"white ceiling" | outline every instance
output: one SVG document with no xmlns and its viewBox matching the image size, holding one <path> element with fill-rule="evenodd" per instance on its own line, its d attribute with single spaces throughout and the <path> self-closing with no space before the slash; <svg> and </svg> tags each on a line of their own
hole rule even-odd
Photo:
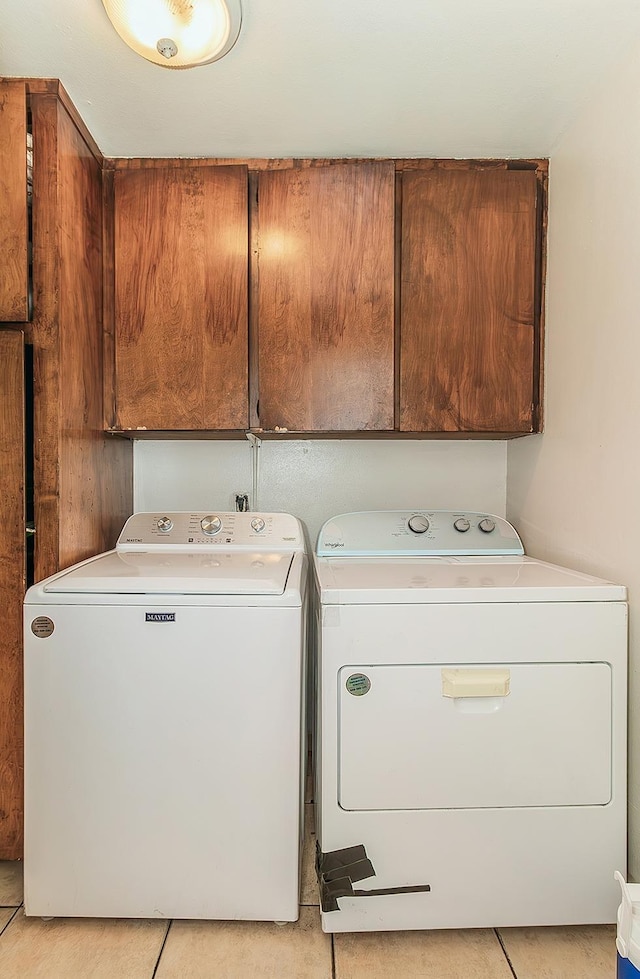
<svg viewBox="0 0 640 979">
<path fill-rule="evenodd" d="M 11 76 L 60 77 L 105 156 L 214 156 L 218 157 L 311 156 L 537 157 L 551 155 L 556 141 L 606 75 L 640 40 L 640 2 L 636 0 L 243 0 L 243 24 L 238 43 L 224 59 L 210 65 L 176 72 L 149 64 L 127 48 L 109 24 L 101 0 L 0 0 L 0 73 Z"/>
</svg>

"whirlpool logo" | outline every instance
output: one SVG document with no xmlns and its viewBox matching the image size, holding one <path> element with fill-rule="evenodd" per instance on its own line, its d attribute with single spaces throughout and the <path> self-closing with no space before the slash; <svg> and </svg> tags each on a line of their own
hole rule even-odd
<svg viewBox="0 0 640 979">
<path fill-rule="evenodd" d="M 344 546 L 344 542 L 325 541 L 325 546 L 331 548 L 343 548 Z"/>
<path fill-rule="evenodd" d="M 163 623 L 176 621 L 176 612 L 145 612 L 145 622 Z"/>
</svg>

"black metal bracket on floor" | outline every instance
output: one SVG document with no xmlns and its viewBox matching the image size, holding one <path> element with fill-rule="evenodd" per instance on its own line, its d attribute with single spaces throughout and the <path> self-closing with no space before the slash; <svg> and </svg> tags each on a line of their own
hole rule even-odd
<svg viewBox="0 0 640 979">
<path fill-rule="evenodd" d="M 337 900 L 340 897 L 363 897 L 409 893 L 429 892 L 432 887 L 428 884 L 366 890 L 354 889 L 353 883 L 375 876 L 375 869 L 366 852 L 365 846 L 361 844 L 324 853 L 316 842 L 316 870 L 320 890 L 322 910 L 326 912 L 340 910 Z"/>
</svg>

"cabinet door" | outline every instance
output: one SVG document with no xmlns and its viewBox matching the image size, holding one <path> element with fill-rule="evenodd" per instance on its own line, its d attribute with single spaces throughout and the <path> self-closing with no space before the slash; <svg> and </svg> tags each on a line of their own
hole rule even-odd
<svg viewBox="0 0 640 979">
<path fill-rule="evenodd" d="M 25 82 L 0 81 L 0 266 L 0 322 L 26 322 L 28 318 L 28 226 L 27 203 L 27 132 L 26 89 Z"/>
<path fill-rule="evenodd" d="M 260 173 L 258 189 L 257 267 L 258 271 L 259 423 L 265 431 L 283 427 L 291 431 L 345 431 L 394 429 L 394 163 L 382 163 L 344 164 L 304 169 Z"/>
<path fill-rule="evenodd" d="M 212 167 L 205 166 L 116 171 L 114 186 L 116 428 L 125 429 L 179 430 L 184 429 L 245 429 L 248 424 L 248 173 L 244 166 Z"/>
<path fill-rule="evenodd" d="M 0 548 L 0 607 L 2 611 L 2 628 L 0 632 L 0 859 L 15 859 L 22 856 L 23 741 L 22 680 L 22 606 L 26 582 L 25 514 L 24 337 L 20 331 L 2 330 L 0 334 L 0 493 L 0 518 L 2 529 Z"/>
<path fill-rule="evenodd" d="M 402 230 L 400 356 L 400 430 L 407 431 L 530 432 L 533 428 L 535 349 L 536 205 L 537 185 L 535 172 L 499 170 L 405 171 L 402 186 Z"/>
</svg>

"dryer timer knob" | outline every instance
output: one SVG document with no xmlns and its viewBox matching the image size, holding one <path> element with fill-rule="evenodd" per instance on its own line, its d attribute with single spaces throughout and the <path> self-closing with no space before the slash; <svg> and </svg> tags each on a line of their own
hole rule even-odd
<svg viewBox="0 0 640 979">
<path fill-rule="evenodd" d="M 492 519 L 488 518 L 484 518 L 480 520 L 478 525 L 480 530 L 485 533 L 490 533 L 494 531 L 495 527 L 495 523 Z"/>
<path fill-rule="evenodd" d="M 203 532 L 207 535 L 212 536 L 219 532 L 222 526 L 222 522 L 220 516 L 208 515 L 203 518 L 200 523 Z"/>
<path fill-rule="evenodd" d="M 469 531 L 471 525 L 467 518 L 459 518 L 454 521 L 454 527 L 457 532 L 464 533 Z"/>
<path fill-rule="evenodd" d="M 408 521 L 408 527 L 413 533 L 422 534 L 429 530 L 430 523 L 427 517 L 421 514 L 417 514 L 410 517 Z"/>
</svg>

